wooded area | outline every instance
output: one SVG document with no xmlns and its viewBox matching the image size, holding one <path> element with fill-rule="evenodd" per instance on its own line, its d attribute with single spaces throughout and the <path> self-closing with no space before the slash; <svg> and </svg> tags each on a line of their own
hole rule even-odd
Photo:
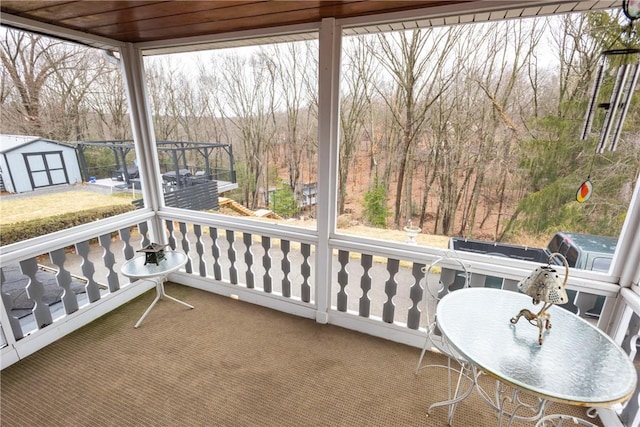
<svg viewBox="0 0 640 427">
<path fill-rule="evenodd" d="M 539 236 L 561 230 L 618 236 L 640 169 L 640 100 L 634 96 L 617 151 L 594 154 L 603 113 L 594 118 L 594 134 L 586 141 L 578 140 L 602 50 L 625 46 L 638 47 L 638 31 L 627 32 L 627 22 L 616 12 L 560 16 L 344 37 L 342 50 L 338 213 L 351 213 L 355 220 L 401 229 L 410 221 L 429 233 L 516 241 L 520 235 Z M 293 195 L 317 178 L 318 57 L 317 40 L 144 58 L 156 139 L 233 143 L 240 190 L 234 197 L 252 209 L 262 206 L 267 189 L 285 184 Z M 127 105 L 117 55 L 3 28 L 0 53 L 3 65 L 0 92 L 2 107 L 2 133 L 35 135 L 61 141 L 131 139 Z M 589 176 L 595 191 L 588 203 L 576 203 L 576 190 Z M 609 63 L 602 89 L 604 99 L 610 96 L 618 62 Z M 97 168 L 113 160 L 107 155 L 92 160 Z M 637 62 L 640 55 L 628 55 L 619 60 Z M 367 209 L 383 200 L 387 209 Z M 381 189 L 382 197 L 364 197 Z"/>
</svg>

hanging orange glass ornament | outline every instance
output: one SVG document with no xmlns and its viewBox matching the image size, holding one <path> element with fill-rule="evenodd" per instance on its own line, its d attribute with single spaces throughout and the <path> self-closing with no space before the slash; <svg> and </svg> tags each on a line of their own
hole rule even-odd
<svg viewBox="0 0 640 427">
<path fill-rule="evenodd" d="M 577 202 L 582 203 L 583 203 L 589 200 L 593 191 L 593 187 L 592 184 L 588 178 L 587 180 L 582 183 L 578 189 L 577 193 L 576 194 L 576 198 Z"/>
</svg>

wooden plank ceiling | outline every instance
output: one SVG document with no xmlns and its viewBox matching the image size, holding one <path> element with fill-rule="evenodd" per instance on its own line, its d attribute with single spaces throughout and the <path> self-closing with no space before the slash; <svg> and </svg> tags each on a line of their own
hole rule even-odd
<svg viewBox="0 0 640 427">
<path fill-rule="evenodd" d="M 179 38 L 304 23 L 317 22 L 326 17 L 344 18 L 448 5 L 482 3 L 477 0 L 441 1 L 432 0 L 390 1 L 369 1 L 357 0 L 323 1 L 307 0 L 301 1 L 157 1 L 58 1 L 2 0 L 0 8 L 4 13 L 126 42 L 139 42 L 169 40 Z"/>
</svg>

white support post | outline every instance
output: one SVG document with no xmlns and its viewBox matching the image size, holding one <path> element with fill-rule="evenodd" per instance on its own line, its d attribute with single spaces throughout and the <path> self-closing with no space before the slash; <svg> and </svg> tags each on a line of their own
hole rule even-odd
<svg viewBox="0 0 640 427">
<path fill-rule="evenodd" d="M 337 178 L 339 145 L 339 87 L 341 44 L 341 27 L 337 25 L 334 18 L 327 18 L 322 20 L 319 36 L 319 77 L 318 88 L 319 92 L 318 143 L 318 196 L 317 211 L 318 245 L 316 249 L 315 296 L 317 306 L 316 321 L 320 323 L 328 323 L 331 302 L 332 258 L 332 252 L 329 243 L 329 238 L 335 230 L 337 210 Z"/>
<path fill-rule="evenodd" d="M 157 212 L 163 204 L 163 198 L 157 148 L 148 100 L 144 75 L 144 66 L 141 50 L 128 42 L 121 50 L 121 65 L 129 107 L 132 129 L 142 188 L 142 192 L 146 205 Z M 151 221 L 150 232 L 152 241 L 159 243 L 166 243 L 166 238 L 162 224 L 157 216 Z"/>
<path fill-rule="evenodd" d="M 622 289 L 623 295 L 626 287 L 633 292 L 640 283 L 640 240 L 638 237 L 640 234 L 640 185 L 636 185 L 625 222 L 621 231 L 614 256 L 612 271 L 609 273 L 614 277 L 619 278 L 618 282 Z M 619 297 L 615 307 L 609 324 L 604 326 L 604 331 L 612 337 L 618 337 L 622 334 L 626 333 L 629 321 L 629 316 L 624 309 L 628 301 Z"/>
<path fill-rule="evenodd" d="M 627 287 L 640 284 L 640 188 L 640 184 L 636 184 L 633 196 L 628 211 L 627 217 L 620 233 L 620 237 L 616 250 L 613 275 L 620 278 L 619 284 L 623 287 Z"/>
</svg>

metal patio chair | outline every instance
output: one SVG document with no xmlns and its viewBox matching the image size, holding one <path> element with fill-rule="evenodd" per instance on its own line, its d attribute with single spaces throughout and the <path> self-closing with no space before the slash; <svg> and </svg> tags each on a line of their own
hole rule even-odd
<svg viewBox="0 0 640 427">
<path fill-rule="evenodd" d="M 430 406 L 428 412 L 438 406 L 449 406 L 448 424 L 451 424 L 457 403 L 469 394 L 474 384 L 473 372 L 470 365 L 446 340 L 441 334 L 436 322 L 436 307 L 441 298 L 450 292 L 470 286 L 470 275 L 467 268 L 459 258 L 446 254 L 436 258 L 428 267 L 422 268 L 425 275 L 425 281 L 423 297 L 424 307 L 423 313 L 426 317 L 426 335 L 423 347 L 415 369 L 416 376 L 420 370 L 431 367 L 448 369 L 448 400 L 444 402 L 439 402 Z M 447 284 L 443 283 L 442 274 L 438 280 L 437 285 L 429 283 L 429 276 L 435 266 L 446 260 L 454 262 L 461 267 L 464 280 L 463 286 L 456 286 L 456 278 L 460 273 L 456 271 L 452 282 Z M 447 356 L 447 365 L 436 365 L 430 364 L 422 365 L 423 359 L 427 350 L 430 346 L 434 348 L 439 352 Z M 463 378 L 470 382 L 468 390 L 460 394 Z M 453 381 L 453 375 L 457 376 L 454 388 Z"/>
<path fill-rule="evenodd" d="M 572 416 L 568 415 L 563 415 L 556 414 L 552 415 L 548 415 L 540 419 L 535 425 L 535 427 L 573 427 L 577 426 L 586 427 L 597 427 L 596 425 L 586 420 Z"/>
</svg>

